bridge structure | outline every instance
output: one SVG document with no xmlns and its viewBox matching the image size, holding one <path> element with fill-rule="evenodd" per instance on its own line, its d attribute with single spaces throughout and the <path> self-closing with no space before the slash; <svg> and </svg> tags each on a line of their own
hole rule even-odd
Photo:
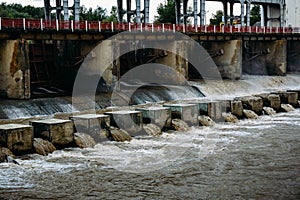
<svg viewBox="0 0 300 200">
<path fill-rule="evenodd" d="M 300 72 L 300 62 L 298 58 L 300 54 L 300 29 L 296 27 L 266 26 L 247 26 L 247 22 L 244 26 L 211 26 L 181 23 L 175 24 L 166 24 L 146 23 L 142 21 L 123 23 L 106 23 L 99 21 L 80 21 L 79 19 L 69 20 L 50 19 L 46 17 L 46 19 L 16 19 L 0 18 L 0 96 L 8 98 L 21 99 L 27 99 L 44 93 L 42 88 L 50 89 L 54 86 L 63 87 L 58 90 L 71 90 L 78 70 L 84 59 L 90 59 L 94 67 L 106 57 L 116 58 L 115 62 L 111 63 L 102 80 L 107 85 L 112 84 L 113 80 L 118 80 L 125 73 L 135 66 L 145 63 L 154 62 L 174 67 L 178 72 L 188 79 L 200 78 L 195 71 L 194 67 L 183 57 L 189 51 L 184 40 L 177 41 L 174 37 L 175 33 L 180 32 L 193 39 L 205 48 L 218 67 L 222 78 L 239 79 L 244 74 L 275 75 L 284 75 L 289 72 Z M 173 52 L 165 52 L 159 49 L 143 50 L 138 47 L 144 46 L 140 40 L 150 42 L 159 45 L 165 41 L 172 41 Z M 57 7 L 44 10 L 47 15 L 53 10 L 58 11 L 73 9 L 79 5 L 79 0 L 73 6 L 62 8 Z M 93 52 L 94 48 L 105 40 L 106 52 Z M 108 38 L 125 31 L 128 37 L 121 38 L 117 41 L 112 41 Z M 133 15 L 137 10 L 141 10 L 140 19 L 148 20 L 144 16 L 149 12 L 141 9 L 134 10 L 130 8 L 129 17 Z M 131 53 L 125 55 L 115 56 L 123 48 L 132 49 Z M 269 2 L 265 5 L 278 5 L 278 1 Z M 184 13 L 177 16 L 184 18 Z M 124 17 L 128 12 L 122 11 Z M 230 1 L 235 4 L 238 1 Z M 121 14 L 118 19 L 121 21 Z"/>
</svg>

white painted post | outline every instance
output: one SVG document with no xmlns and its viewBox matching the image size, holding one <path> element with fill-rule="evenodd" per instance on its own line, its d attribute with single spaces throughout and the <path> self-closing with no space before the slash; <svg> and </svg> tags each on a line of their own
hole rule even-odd
<svg viewBox="0 0 300 200">
<path fill-rule="evenodd" d="M 144 24 L 140 23 L 140 31 L 143 32 L 143 25 Z"/>
<path fill-rule="evenodd" d="M 57 19 L 56 20 L 56 30 L 59 31 L 59 23 Z"/>
<path fill-rule="evenodd" d="M 272 33 L 272 27 L 270 25 L 270 33 Z"/>
<path fill-rule="evenodd" d="M 276 28 L 276 33 L 278 33 L 278 25 Z"/>
<path fill-rule="evenodd" d="M 26 29 L 26 22 L 24 17 L 23 19 L 23 26 L 24 32 Z"/>
<path fill-rule="evenodd" d="M 98 21 L 98 29 L 100 33 L 101 31 L 101 21 Z"/>
<path fill-rule="evenodd" d="M 214 33 L 216 33 L 216 25 L 214 25 Z"/>
<path fill-rule="evenodd" d="M 187 32 L 186 31 L 185 24 L 183 24 L 183 33 Z"/>
<path fill-rule="evenodd" d="M 85 21 L 85 27 L 86 33 L 88 30 L 88 23 L 89 22 Z"/>
<path fill-rule="evenodd" d="M 257 34 L 258 30 L 258 26 L 256 26 L 256 29 L 255 31 Z"/>
<path fill-rule="evenodd" d="M 152 32 L 154 32 L 154 24 L 152 22 Z"/>
<path fill-rule="evenodd" d="M 131 32 L 131 23 L 129 22 L 128 24 L 129 28 L 128 26 L 129 32 Z"/>
<path fill-rule="evenodd" d="M 204 29 L 205 27 L 205 33 L 207 33 L 207 26 L 205 24 Z"/>
<path fill-rule="evenodd" d="M 240 25 L 238 28 L 238 31 L 240 34 L 241 30 Z"/>
<path fill-rule="evenodd" d="M 71 31 L 74 32 L 74 22 L 75 21 L 71 20 Z"/>
<path fill-rule="evenodd" d="M 233 27 L 234 26 L 230 25 L 230 33 L 234 32 L 233 31 Z"/>
<path fill-rule="evenodd" d="M 176 28 L 174 23 L 173 25 L 173 33 L 177 32 L 176 31 Z"/>
<path fill-rule="evenodd" d="M 43 19 L 41 17 L 40 21 L 40 25 L 42 32 L 43 30 Z"/>
<path fill-rule="evenodd" d="M 2 30 L 2 18 L 0 16 L 0 30 Z"/>
<path fill-rule="evenodd" d="M 115 23 L 111 22 L 111 29 L 113 33 L 114 31 L 114 24 Z"/>
<path fill-rule="evenodd" d="M 164 22 L 162 25 L 162 31 L 164 34 L 165 31 Z"/>
<path fill-rule="evenodd" d="M 198 27 L 199 26 L 195 25 L 195 32 L 198 32 Z"/>
</svg>

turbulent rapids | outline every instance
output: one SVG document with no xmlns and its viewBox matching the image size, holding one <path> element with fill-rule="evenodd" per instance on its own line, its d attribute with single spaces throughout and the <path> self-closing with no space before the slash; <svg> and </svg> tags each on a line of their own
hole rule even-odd
<svg viewBox="0 0 300 200">
<path fill-rule="evenodd" d="M 291 98 L 277 106 L 275 96 L 285 99 L 283 91 L 290 90 L 299 90 L 300 77 L 296 75 L 289 75 L 285 77 L 273 77 L 245 76 L 242 80 L 205 83 L 197 82 L 189 82 L 193 87 L 188 90 L 176 88 L 173 92 L 169 90 L 165 91 L 161 88 L 151 91 L 145 96 L 141 96 L 142 90 L 135 93 L 135 105 L 130 105 L 131 109 L 138 108 L 146 112 L 148 118 L 143 118 L 145 125 L 138 131 L 146 133 L 138 136 L 130 136 L 131 132 L 116 128 L 112 128 L 110 133 L 113 138 L 96 143 L 91 136 L 79 132 L 74 135 L 75 140 L 70 147 L 57 150 L 50 144 L 42 140 L 35 139 L 35 148 L 42 153 L 31 153 L 13 158 L 19 165 L 9 162 L 0 163 L 0 197 L 4 199 L 11 199 L 12 195 L 22 198 L 40 199 L 46 197 L 57 199 L 72 199 L 77 198 L 88 199 L 127 198 L 176 199 L 186 198 L 195 199 L 215 199 L 219 198 L 228 199 L 240 198 L 295 199 L 299 198 L 300 179 L 299 146 L 300 111 L 294 103 Z M 68 117 L 80 110 L 73 107 L 69 98 L 65 97 L 46 99 L 50 106 L 47 113 L 35 112 L 42 102 L 38 99 L 32 100 L 26 106 L 24 101 L 9 101 L 9 104 L 0 104 L 0 112 L 7 120 L 12 121 L 17 118 L 38 118 L 58 116 Z M 175 119 L 163 124 L 169 124 L 165 127 L 153 120 L 152 115 L 157 119 L 162 118 L 163 114 L 157 115 L 158 111 L 163 113 L 164 93 L 171 97 L 167 100 L 181 106 L 185 102 L 195 102 L 199 107 L 201 117 L 197 118 L 197 122 L 205 126 L 188 126 L 186 122 Z M 115 109 L 119 110 L 124 108 L 114 108 L 102 98 L 96 105 L 96 109 L 108 113 Z M 231 99 L 235 102 L 234 106 L 242 105 L 239 109 L 234 110 L 237 114 L 228 111 L 228 103 Z M 179 113 L 184 111 L 177 110 L 171 113 L 171 118 Z M 101 120 L 101 127 L 107 127 L 106 122 Z M 187 115 L 193 116 L 193 110 L 188 110 Z M 252 95 L 254 98 L 236 98 Z M 4 155 L 1 150 L 0 156 L 5 161 Z M 14 113 L 7 111 L 15 107 Z M 268 100 L 266 93 L 272 94 Z M 152 106 L 156 107 L 152 110 L 146 108 Z M 259 96 L 262 102 L 256 101 Z M 95 127 L 91 126 L 94 132 Z"/>
</svg>

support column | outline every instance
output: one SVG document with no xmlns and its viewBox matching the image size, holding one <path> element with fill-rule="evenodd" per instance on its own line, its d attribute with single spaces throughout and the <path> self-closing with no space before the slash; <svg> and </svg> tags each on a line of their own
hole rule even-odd
<svg viewBox="0 0 300 200">
<path fill-rule="evenodd" d="M 61 0 L 56 0 L 56 19 L 60 20 L 61 18 Z"/>
<path fill-rule="evenodd" d="M 187 16 L 188 18 L 187 13 L 187 6 L 188 0 L 183 0 L 183 24 L 185 24 L 186 26 L 187 22 Z"/>
<path fill-rule="evenodd" d="M 123 1 L 122 0 L 118 0 L 117 2 L 118 10 L 118 21 L 121 22 L 123 21 L 123 14 L 124 16 L 123 11 Z"/>
<path fill-rule="evenodd" d="M 44 12 L 45 18 L 46 20 L 50 20 L 51 18 L 51 9 L 50 0 L 44 0 Z"/>
<path fill-rule="evenodd" d="M 223 5 L 224 15 L 224 24 L 226 27 L 227 23 L 227 21 L 228 17 L 227 19 L 228 13 L 228 8 L 227 1 L 223 1 Z"/>
<path fill-rule="evenodd" d="M 280 4 L 280 27 L 283 27 L 284 25 L 284 5 L 282 4 Z"/>
<path fill-rule="evenodd" d="M 194 12 L 194 26 L 197 27 L 198 25 L 198 0 L 194 0 L 194 6 L 193 4 Z"/>
<path fill-rule="evenodd" d="M 205 17 L 206 13 L 205 8 L 205 0 L 200 0 L 200 24 L 201 26 L 205 25 Z"/>
<path fill-rule="evenodd" d="M 80 0 L 74 0 L 74 19 L 75 21 L 79 21 L 80 19 Z"/>
<path fill-rule="evenodd" d="M 68 4 L 68 0 L 63 0 L 63 4 L 64 16 L 64 20 L 67 21 L 69 20 L 69 15 Z"/>
<path fill-rule="evenodd" d="M 149 14 L 150 4 L 150 0 L 144 0 L 144 21 L 145 23 L 149 23 Z"/>
<path fill-rule="evenodd" d="M 128 0 L 126 1 L 127 5 L 127 22 L 130 22 L 131 20 L 131 14 L 132 16 L 131 9 L 131 0 Z"/>
<path fill-rule="evenodd" d="M 180 8 L 181 10 L 180 0 L 175 0 L 175 5 L 176 19 L 176 24 L 180 24 L 180 14 L 181 16 Z"/>
<path fill-rule="evenodd" d="M 246 22 L 247 26 L 250 26 L 250 6 L 251 4 L 249 0 L 246 5 L 246 15 L 247 21 Z"/>
<path fill-rule="evenodd" d="M 241 6 L 241 26 L 245 26 L 245 22 L 244 18 L 245 16 L 244 12 L 245 2 L 244 0 L 240 0 Z"/>
<path fill-rule="evenodd" d="M 233 10 L 234 2 L 230 1 L 230 25 L 233 25 L 233 16 L 234 18 L 233 14 Z"/>
<path fill-rule="evenodd" d="M 140 0 L 136 0 L 136 23 L 141 23 L 141 7 Z"/>
<path fill-rule="evenodd" d="M 267 4 L 264 4 L 263 7 L 263 14 L 264 18 L 263 16 L 264 20 L 264 26 L 268 26 L 268 17 L 267 8 Z"/>
</svg>

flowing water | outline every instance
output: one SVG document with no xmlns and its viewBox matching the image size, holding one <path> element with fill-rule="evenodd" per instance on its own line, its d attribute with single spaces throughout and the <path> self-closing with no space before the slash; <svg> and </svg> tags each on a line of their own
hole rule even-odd
<svg viewBox="0 0 300 200">
<path fill-rule="evenodd" d="M 233 124 L 225 123 L 218 123 L 212 127 L 193 127 L 187 132 L 165 132 L 159 137 L 146 136 L 134 138 L 129 142 L 120 143 L 108 141 L 87 149 L 72 148 L 56 151 L 48 156 L 30 155 L 16 160 L 21 164 L 0 163 L 0 199 L 125 199 L 300 199 L 300 108 L 291 112 L 261 116 L 257 119 L 246 119 Z M 254 80 L 256 84 L 263 85 L 259 77 L 246 77 L 246 79 L 233 84 L 228 81 L 225 85 L 236 85 L 232 89 L 237 95 L 246 92 L 240 89 Z M 272 85 L 271 89 L 280 89 L 284 87 L 299 88 L 299 78 L 293 77 L 294 83 L 285 82 Z M 213 94 L 217 97 L 224 94 L 218 93 L 218 86 L 214 87 L 215 91 L 205 90 L 205 86 L 198 84 L 206 94 Z M 254 92 L 259 89 L 257 85 L 252 88 L 244 87 Z"/>
</svg>

